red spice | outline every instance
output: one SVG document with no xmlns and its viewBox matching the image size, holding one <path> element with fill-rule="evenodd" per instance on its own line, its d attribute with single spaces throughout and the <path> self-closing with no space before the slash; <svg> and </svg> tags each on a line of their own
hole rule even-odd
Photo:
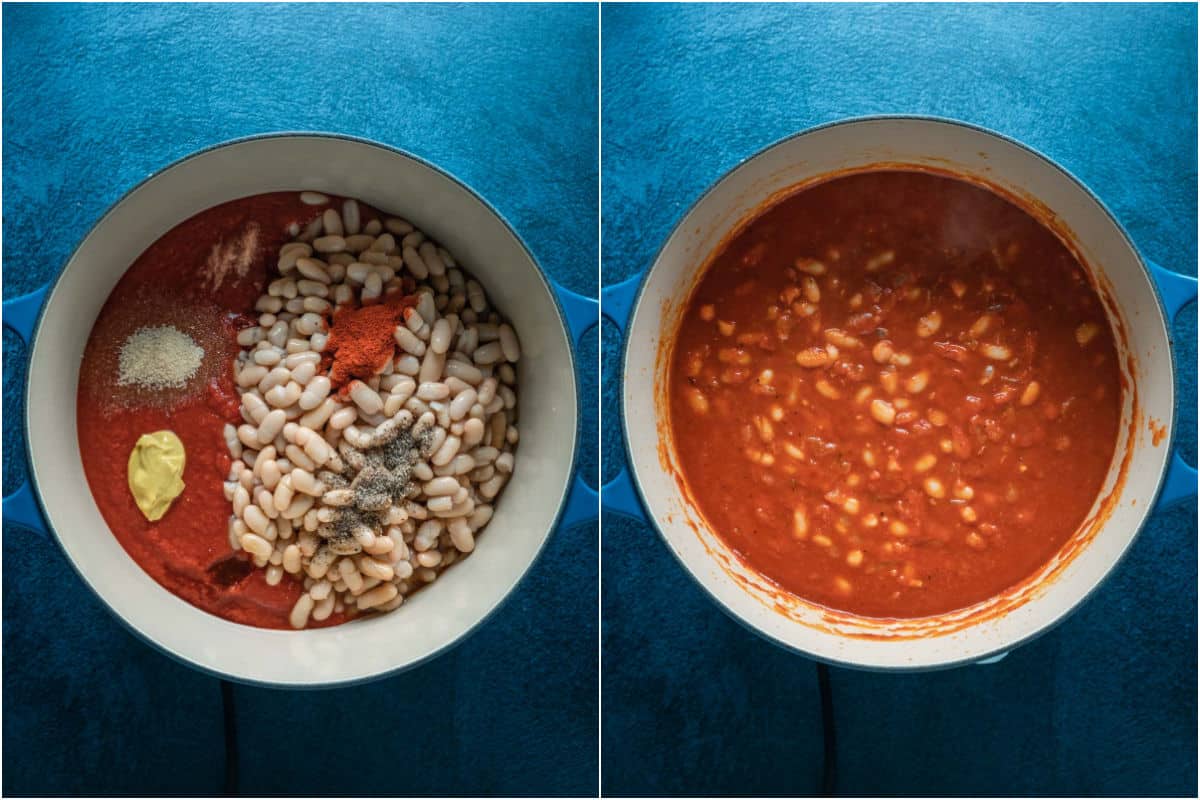
<svg viewBox="0 0 1200 800">
<path fill-rule="evenodd" d="M 383 302 L 357 308 L 345 305 L 334 312 L 324 356 L 327 361 L 332 361 L 330 380 L 336 390 L 353 378 L 369 379 L 381 371 L 388 360 L 394 356 L 396 344 L 393 335 L 395 327 L 407 318 L 407 311 L 417 305 L 418 297 L 400 291 L 387 296 Z"/>
</svg>

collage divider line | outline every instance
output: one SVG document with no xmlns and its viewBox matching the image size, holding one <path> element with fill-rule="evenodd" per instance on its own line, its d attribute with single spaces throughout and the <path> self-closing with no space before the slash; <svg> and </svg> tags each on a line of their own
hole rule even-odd
<svg viewBox="0 0 1200 800">
<path fill-rule="evenodd" d="M 596 372 L 597 377 L 595 400 L 597 404 L 596 438 L 597 448 L 597 530 L 596 540 L 597 568 L 597 748 L 596 797 L 603 797 L 602 775 L 603 771 L 603 587 L 603 499 L 601 494 L 603 486 L 604 447 L 603 436 L 603 305 L 603 204 L 603 137 L 603 0 L 596 0 L 597 26 L 597 144 L 596 159 L 597 181 L 597 210 L 596 219 L 597 241 L 597 298 L 598 310 Z"/>
</svg>

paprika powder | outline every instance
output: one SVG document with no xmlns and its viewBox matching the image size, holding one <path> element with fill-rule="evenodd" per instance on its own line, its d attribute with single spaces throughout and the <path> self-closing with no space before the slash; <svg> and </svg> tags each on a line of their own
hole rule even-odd
<svg viewBox="0 0 1200 800">
<path fill-rule="evenodd" d="M 377 303 L 360 307 L 348 305 L 336 309 L 330 322 L 330 332 L 324 353 L 326 363 L 331 362 L 330 380 L 334 389 L 340 389 L 354 378 L 368 380 L 382 371 L 395 352 L 394 328 L 405 321 L 419 300 L 415 295 L 397 291 Z"/>
</svg>

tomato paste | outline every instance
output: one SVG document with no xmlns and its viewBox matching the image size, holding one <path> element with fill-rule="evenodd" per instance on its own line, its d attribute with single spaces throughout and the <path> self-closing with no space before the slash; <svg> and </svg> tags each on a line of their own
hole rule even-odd
<svg viewBox="0 0 1200 800">
<path fill-rule="evenodd" d="M 240 424 L 238 391 L 233 379 L 237 330 L 254 323 L 253 306 L 264 287 L 280 246 L 290 238 L 289 227 L 308 224 L 322 209 L 304 204 L 296 192 L 278 192 L 239 199 L 211 208 L 183 222 L 154 242 L 131 266 L 110 295 L 95 323 L 82 361 L 77 406 L 81 458 L 93 497 L 110 529 L 130 556 L 159 584 L 195 606 L 225 619 L 259 627 L 290 628 L 287 615 L 302 591 L 301 582 L 287 575 L 276 587 L 266 584 L 264 570 L 255 569 L 245 554 L 232 552 L 227 538 L 231 507 L 222 490 L 232 462 L 223 435 L 225 423 Z M 118 356 L 122 343 L 139 328 L 168 324 L 188 334 L 205 351 L 201 368 L 183 388 L 151 388 L 119 384 Z M 127 483 L 127 461 L 140 436 L 160 430 L 174 431 L 186 448 L 185 489 L 159 521 L 149 522 L 137 506 Z M 333 625 L 345 619 L 335 613 L 319 625 Z"/>
</svg>

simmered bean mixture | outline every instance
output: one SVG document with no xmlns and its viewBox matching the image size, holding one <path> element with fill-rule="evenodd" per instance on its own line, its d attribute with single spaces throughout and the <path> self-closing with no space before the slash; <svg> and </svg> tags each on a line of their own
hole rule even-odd
<svg viewBox="0 0 1200 800">
<path fill-rule="evenodd" d="M 748 563 L 786 590 L 829 607 L 873 617 L 917 617 L 949 611 L 986 599 L 1030 576 L 1059 550 L 1085 518 L 1104 482 L 1114 452 L 1121 412 L 1122 385 L 1113 333 L 1085 270 L 1059 238 L 1025 211 L 984 188 L 953 178 L 918 171 L 875 171 L 847 175 L 807 188 L 772 207 L 736 235 L 714 259 L 690 299 L 674 343 L 670 377 L 671 435 L 684 478 L 705 519 Z"/>
</svg>

